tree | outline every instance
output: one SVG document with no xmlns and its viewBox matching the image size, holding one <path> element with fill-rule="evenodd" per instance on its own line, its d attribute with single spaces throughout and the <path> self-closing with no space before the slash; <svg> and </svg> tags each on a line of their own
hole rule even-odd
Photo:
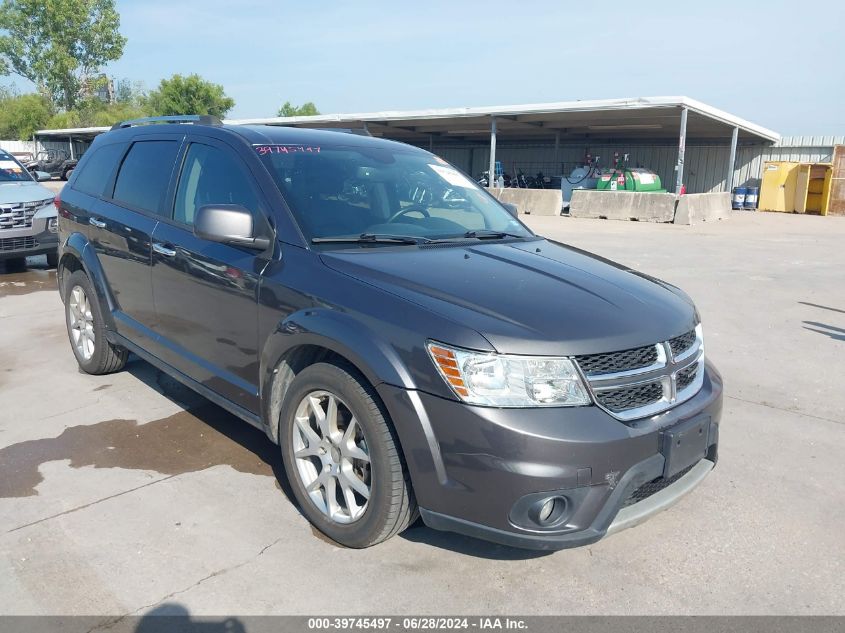
<svg viewBox="0 0 845 633">
<path fill-rule="evenodd" d="M 44 96 L 37 94 L 26 94 L 17 96 L 10 96 L 0 99 L 0 138 L 9 139 L 30 140 L 36 130 L 44 129 L 52 114 L 51 104 Z"/>
<path fill-rule="evenodd" d="M 118 103 L 131 105 L 136 107 L 140 107 L 146 102 L 147 94 L 142 81 L 131 82 L 128 78 L 115 80 L 114 85 L 115 101 Z"/>
<path fill-rule="evenodd" d="M 149 111 L 141 106 L 119 102 L 107 104 L 96 97 L 92 97 L 78 103 L 77 108 L 55 114 L 49 120 L 44 127 L 51 129 L 58 129 L 82 127 L 103 127 L 110 126 L 118 122 L 133 119 L 149 116 Z"/>
<path fill-rule="evenodd" d="M 86 82 L 97 75 L 102 65 L 121 57 L 127 39 L 119 33 L 120 17 L 112 0 L 3 0 L 0 11 L 0 75 L 13 73 L 29 80 L 56 105 L 69 109 L 74 107 Z"/>
<path fill-rule="evenodd" d="M 199 75 L 193 74 L 186 77 L 177 74 L 168 79 L 162 80 L 158 88 L 150 93 L 146 100 L 146 105 L 152 115 L 184 115 L 195 114 L 222 117 L 234 107 L 235 103 L 233 99 L 225 95 L 224 88 L 220 85 L 202 79 Z"/>
<path fill-rule="evenodd" d="M 278 112 L 278 116 L 282 117 L 301 116 L 308 116 L 319 115 L 320 113 L 313 102 L 307 102 L 299 106 L 295 106 L 290 103 L 290 101 L 286 101 L 281 107 Z"/>
</svg>

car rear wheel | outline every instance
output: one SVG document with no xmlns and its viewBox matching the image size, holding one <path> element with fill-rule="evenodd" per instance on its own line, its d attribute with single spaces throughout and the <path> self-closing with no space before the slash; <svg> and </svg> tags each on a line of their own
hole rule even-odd
<svg viewBox="0 0 845 633">
<path fill-rule="evenodd" d="M 286 473 L 303 513 L 322 532 L 338 543 L 353 548 L 367 547 L 383 541 L 408 527 L 415 517 L 416 505 L 410 481 L 395 432 L 373 389 L 352 366 L 319 363 L 302 370 L 291 383 L 281 410 L 279 436 Z"/>
<path fill-rule="evenodd" d="M 90 374 L 106 374 L 121 370 L 125 365 L 128 354 L 127 349 L 111 344 L 107 339 L 101 310 L 90 281 L 83 271 L 77 270 L 70 275 L 65 285 L 65 306 L 67 330 L 73 352 L 81 369 Z"/>
</svg>

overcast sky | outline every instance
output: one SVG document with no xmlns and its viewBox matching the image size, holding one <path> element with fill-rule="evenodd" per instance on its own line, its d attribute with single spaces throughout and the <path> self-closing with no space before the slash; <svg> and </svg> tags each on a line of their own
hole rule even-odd
<svg viewBox="0 0 845 633">
<path fill-rule="evenodd" d="M 322 113 L 512 104 L 623 97 L 687 95 L 784 134 L 845 134 L 845 2 L 816 0 L 811 3 L 773 0 L 746 2 L 717 0 L 648 2 L 466 1 L 372 2 L 278 2 L 251 0 L 117 0 L 127 44 L 123 58 L 106 69 L 111 75 L 143 81 L 149 89 L 171 73 L 197 73 L 222 85 L 237 104 L 230 117 L 273 116 L 282 102 L 314 101 Z"/>
</svg>

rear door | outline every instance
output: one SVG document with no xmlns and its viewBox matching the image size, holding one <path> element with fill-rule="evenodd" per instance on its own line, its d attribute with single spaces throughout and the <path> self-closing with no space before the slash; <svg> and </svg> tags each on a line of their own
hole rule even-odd
<svg viewBox="0 0 845 633">
<path fill-rule="evenodd" d="M 165 361 L 234 403 L 253 412 L 258 412 L 258 387 L 259 361 L 257 315 L 257 292 L 260 274 L 268 261 L 267 255 L 249 249 L 206 241 L 193 234 L 194 217 L 201 206 L 211 204 L 239 204 L 253 212 L 255 226 L 270 232 L 265 215 L 266 203 L 250 170 L 232 146 L 215 139 L 192 135 L 184 153 L 177 182 L 171 216 L 158 224 L 153 235 L 153 291 L 157 312 L 160 354 Z"/>
<path fill-rule="evenodd" d="M 116 305 L 115 318 L 118 332 L 139 345 L 147 346 L 155 340 L 155 318 L 150 271 L 151 261 L 151 236 L 160 216 L 164 211 L 174 168 L 184 134 L 142 135 L 130 144 L 117 172 L 103 199 L 95 203 L 90 219 L 89 239 L 104 269 L 105 276 Z"/>
</svg>

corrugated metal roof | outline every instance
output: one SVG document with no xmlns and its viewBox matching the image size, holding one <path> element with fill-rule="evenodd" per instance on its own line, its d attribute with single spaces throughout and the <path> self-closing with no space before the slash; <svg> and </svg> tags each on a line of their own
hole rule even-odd
<svg viewBox="0 0 845 633">
<path fill-rule="evenodd" d="M 277 117 L 225 120 L 226 124 L 259 124 L 327 127 L 353 124 L 378 123 L 400 134 L 402 121 L 412 124 L 426 121 L 435 126 L 439 121 L 446 129 L 472 120 L 480 126 L 483 118 L 502 117 L 503 133 L 507 126 L 513 126 L 515 132 L 551 132 L 554 128 L 542 130 L 544 118 L 559 122 L 573 118 L 590 119 L 583 114 L 595 113 L 603 120 L 618 112 L 620 117 L 638 111 L 642 112 L 684 108 L 697 115 L 700 122 L 711 121 L 738 128 L 743 133 L 768 142 L 775 142 L 781 139 L 777 133 L 731 114 L 685 96 L 672 96 L 576 101 L 481 107 L 472 107 L 318 115 L 305 117 Z M 608 125 L 588 125 L 586 131 L 595 135 L 614 129 L 638 129 L 647 136 L 651 128 L 658 129 L 663 125 L 649 125 L 645 122 L 633 123 L 626 121 L 621 125 L 610 119 Z M 96 135 L 110 129 L 102 127 L 42 130 L 36 132 L 40 136 Z M 470 131 L 484 133 L 484 128 Z"/>
<path fill-rule="evenodd" d="M 407 111 L 387 111 L 339 114 L 324 114 L 312 116 L 277 117 L 230 120 L 226 123 L 239 124 L 304 125 L 365 123 L 382 121 L 397 123 L 401 121 L 413 122 L 493 116 L 507 117 L 511 116 L 584 112 L 607 112 L 659 108 L 684 107 L 703 116 L 740 129 L 768 141 L 778 142 L 781 138 L 778 133 L 721 110 L 685 96 L 669 96 L 665 97 L 651 97 L 561 102 L 500 106 L 413 110 Z"/>
</svg>

